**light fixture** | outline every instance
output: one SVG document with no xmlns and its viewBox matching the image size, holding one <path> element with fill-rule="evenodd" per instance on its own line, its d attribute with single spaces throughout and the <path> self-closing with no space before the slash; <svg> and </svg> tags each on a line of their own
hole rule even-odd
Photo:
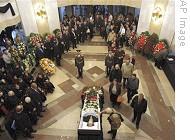
<svg viewBox="0 0 190 140">
<path fill-rule="evenodd" d="M 152 20 L 156 23 L 158 23 L 160 20 L 162 16 L 162 11 L 160 7 L 156 7 L 153 11 L 152 16 Z"/>
<path fill-rule="evenodd" d="M 46 19 L 47 18 L 47 14 L 45 8 L 42 4 L 38 4 L 36 7 L 36 12 L 37 16 L 41 19 Z"/>
</svg>

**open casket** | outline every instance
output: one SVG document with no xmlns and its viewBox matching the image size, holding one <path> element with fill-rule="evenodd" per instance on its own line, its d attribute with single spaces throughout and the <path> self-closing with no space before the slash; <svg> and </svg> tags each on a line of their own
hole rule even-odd
<svg viewBox="0 0 190 140">
<path fill-rule="evenodd" d="M 97 87 L 93 86 L 95 87 L 88 87 L 84 92 L 85 97 L 84 99 L 84 103 L 81 112 L 81 116 L 79 125 L 78 130 L 78 139 L 81 140 L 93 139 L 96 140 L 103 140 L 102 130 L 101 119 L 101 115 L 98 113 L 101 111 L 102 105 L 103 101 L 102 103 L 103 90 L 101 87 Z"/>
</svg>

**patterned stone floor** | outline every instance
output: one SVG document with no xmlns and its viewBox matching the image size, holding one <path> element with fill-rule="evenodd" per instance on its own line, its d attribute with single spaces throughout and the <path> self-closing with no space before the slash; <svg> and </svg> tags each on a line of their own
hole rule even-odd
<svg viewBox="0 0 190 140">
<path fill-rule="evenodd" d="M 77 130 L 79 122 L 79 118 L 81 107 L 80 96 L 80 92 L 82 88 L 88 85 L 100 85 L 104 87 L 105 93 L 105 103 L 104 107 L 110 106 L 108 91 L 109 82 L 105 77 L 104 57 L 107 52 L 107 47 L 103 44 L 103 40 L 99 37 L 95 37 L 90 44 L 94 45 L 79 45 L 78 48 L 82 50 L 85 58 L 84 77 L 82 80 L 76 78 L 76 69 L 74 65 L 74 60 L 75 50 L 72 50 L 69 54 L 64 55 L 61 62 L 62 66 L 57 68 L 56 74 L 51 77 L 51 81 L 56 85 L 56 91 L 52 94 L 48 96 L 48 111 L 43 114 L 44 116 L 35 127 L 39 130 L 35 135 L 35 140 L 77 140 Z M 126 102 L 122 103 L 121 108 L 116 109 L 123 115 L 124 121 L 118 131 L 116 139 L 119 140 L 175 140 L 175 94 L 168 80 L 163 72 L 154 67 L 153 63 L 138 54 L 135 55 L 136 61 L 136 65 L 135 72 L 140 80 L 140 84 L 139 91 L 143 92 L 148 102 L 148 107 L 147 111 L 142 118 L 139 131 L 135 129 L 135 125 L 131 121 L 132 115 L 132 110 Z M 111 136 L 106 133 L 110 129 L 106 114 L 103 117 L 103 131 L 105 140 L 110 140 Z M 126 91 L 122 90 L 123 98 L 127 98 Z M 10 140 L 5 135 L 1 140 Z M 130 51 L 126 50 L 127 55 L 132 55 Z M 95 47 L 96 42 L 99 45 Z"/>
</svg>

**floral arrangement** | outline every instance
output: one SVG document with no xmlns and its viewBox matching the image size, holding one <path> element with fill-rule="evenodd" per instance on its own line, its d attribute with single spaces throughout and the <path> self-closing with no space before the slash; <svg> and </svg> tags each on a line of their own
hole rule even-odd
<svg viewBox="0 0 190 140">
<path fill-rule="evenodd" d="M 86 96 L 84 105 L 83 110 L 87 112 L 89 111 L 93 111 L 98 112 L 99 106 L 99 95 L 102 95 L 103 93 L 100 87 L 94 87 L 96 86 L 87 88 L 85 92 L 84 92 Z"/>
<path fill-rule="evenodd" d="M 147 40 L 147 41 L 143 48 L 143 53 L 147 58 L 151 58 L 153 55 L 152 51 L 154 46 L 159 42 L 159 38 L 157 34 L 154 33 L 148 37 Z"/>
<path fill-rule="evenodd" d="M 140 36 L 139 36 L 135 45 L 135 48 L 138 50 L 142 50 L 146 43 L 147 43 L 147 39 L 150 35 L 148 31 L 144 32 L 142 32 Z"/>
<path fill-rule="evenodd" d="M 16 48 L 11 47 L 9 50 L 9 52 L 11 55 L 12 60 L 14 63 L 18 63 L 20 60 L 20 58 L 18 52 Z"/>
<path fill-rule="evenodd" d="M 50 75 L 55 73 L 56 69 L 55 65 L 51 60 L 47 58 L 44 58 L 39 61 L 41 62 L 39 62 L 42 69 L 46 74 L 50 74 Z"/>
<path fill-rule="evenodd" d="M 49 33 L 45 34 L 44 39 L 45 42 L 51 42 L 55 40 L 56 39 L 54 35 L 52 34 L 47 34 Z"/>
<path fill-rule="evenodd" d="M 166 44 L 164 42 L 160 41 L 161 42 L 157 43 L 153 49 L 153 54 L 159 53 L 160 51 L 166 48 Z"/>
<path fill-rule="evenodd" d="M 29 37 L 29 45 L 33 47 L 36 46 L 37 43 L 42 43 L 43 41 L 43 40 L 40 34 L 31 33 Z"/>
<path fill-rule="evenodd" d="M 21 57 L 23 57 L 26 53 L 26 46 L 23 42 L 19 42 L 21 43 L 17 44 L 18 55 Z"/>
</svg>

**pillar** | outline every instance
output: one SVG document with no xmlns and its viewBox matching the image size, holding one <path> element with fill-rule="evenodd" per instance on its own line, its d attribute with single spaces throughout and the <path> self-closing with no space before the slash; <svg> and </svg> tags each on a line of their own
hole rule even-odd
<svg viewBox="0 0 190 140">
<path fill-rule="evenodd" d="M 153 32 L 159 35 L 160 33 L 163 22 L 163 21 L 165 14 L 165 13 L 168 3 L 169 0 L 156 0 L 154 6 L 154 8 L 159 7 L 161 8 L 161 11 L 162 17 L 161 17 L 159 22 L 157 23 L 152 20 L 151 19 L 150 28 L 150 32 L 152 32 L 153 34 Z"/>
<path fill-rule="evenodd" d="M 59 15 L 58 10 L 57 1 L 47 0 L 16 0 L 17 6 L 19 10 L 20 15 L 25 32 L 25 33 L 27 36 L 31 34 L 29 33 L 38 33 L 42 34 L 47 33 L 52 33 L 53 31 L 54 30 L 58 28 L 60 29 Z M 37 15 L 37 13 L 41 8 L 42 6 L 46 14 L 45 18 L 41 18 L 43 17 Z"/>
<path fill-rule="evenodd" d="M 160 33 L 160 39 L 167 39 L 167 40 L 169 44 L 170 45 L 171 45 L 174 37 L 175 31 L 175 1 L 173 0 L 169 0 L 168 5 L 165 12 L 165 16 L 163 17 L 163 21 Z M 168 25 L 169 23 L 169 27 Z"/>
<path fill-rule="evenodd" d="M 142 0 L 140 12 L 138 25 L 137 30 L 137 34 L 141 34 L 140 33 L 145 31 L 149 31 L 150 24 L 152 15 L 152 12 L 154 8 L 155 0 L 149 0 L 147 3 L 147 0 Z"/>
</svg>

